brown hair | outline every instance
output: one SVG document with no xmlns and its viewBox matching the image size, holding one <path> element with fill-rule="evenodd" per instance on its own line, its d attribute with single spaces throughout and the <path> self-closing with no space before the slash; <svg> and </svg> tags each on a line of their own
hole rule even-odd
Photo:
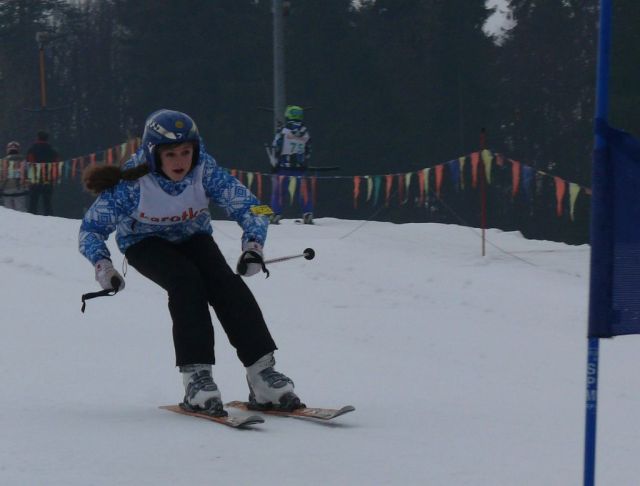
<svg viewBox="0 0 640 486">
<path fill-rule="evenodd" d="M 150 172 L 150 167 L 145 163 L 129 169 L 123 170 L 119 167 L 115 166 L 92 166 L 83 172 L 83 184 L 86 190 L 96 195 L 115 186 L 122 180 L 130 181 L 138 179 L 142 177 Z"/>
<path fill-rule="evenodd" d="M 119 167 L 115 166 L 94 166 L 90 167 L 84 171 L 82 176 L 84 188 L 88 191 L 96 195 L 117 185 L 120 180 L 125 180 L 130 181 L 138 179 L 151 172 L 150 167 L 146 162 L 130 169 L 123 170 Z M 161 151 L 172 149 L 185 143 L 190 143 L 193 147 L 193 156 L 190 171 L 197 162 L 199 155 L 199 143 L 192 141 L 159 145 L 155 153 L 157 169 L 161 170 L 160 155 Z"/>
</svg>

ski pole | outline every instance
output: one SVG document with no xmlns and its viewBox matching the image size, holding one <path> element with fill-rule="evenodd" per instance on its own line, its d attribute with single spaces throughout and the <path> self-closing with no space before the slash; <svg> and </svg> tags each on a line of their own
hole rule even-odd
<svg viewBox="0 0 640 486">
<path fill-rule="evenodd" d="M 268 278 L 269 272 L 266 268 L 266 264 L 276 263 L 293 259 L 303 257 L 308 260 L 314 259 L 315 254 L 314 250 L 310 248 L 306 248 L 302 254 L 291 255 L 262 261 L 256 254 L 255 260 L 244 261 L 240 261 L 237 266 L 237 270 L 238 274 L 243 275 L 246 273 L 248 263 L 258 263 L 262 264 L 263 270 L 267 275 Z"/>
<path fill-rule="evenodd" d="M 276 263 L 293 259 L 303 257 L 308 260 L 312 260 L 315 256 L 315 251 L 311 248 L 306 248 L 302 254 L 298 254 L 289 256 L 280 257 L 272 259 L 266 260 L 263 262 L 266 264 Z"/>
</svg>

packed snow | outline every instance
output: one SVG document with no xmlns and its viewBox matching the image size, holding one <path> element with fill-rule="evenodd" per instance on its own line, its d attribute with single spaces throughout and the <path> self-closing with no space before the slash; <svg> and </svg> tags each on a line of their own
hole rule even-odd
<svg viewBox="0 0 640 486">
<path fill-rule="evenodd" d="M 178 403 L 184 395 L 180 375 L 175 367 L 169 315 L 164 291 L 128 267 L 126 289 L 115 296 L 88 301 L 85 314 L 80 313 L 80 294 L 98 290 L 92 267 L 77 251 L 78 220 L 36 216 L 0 208 L 0 267 L 2 274 L 0 462 L 0 484 L 23 485 L 348 485 L 577 485 L 582 483 L 589 247 L 525 239 L 516 233 L 488 230 L 487 255 L 483 257 L 478 229 L 438 224 L 399 224 L 319 218 L 315 226 L 294 224 L 291 219 L 270 228 L 265 252 L 267 259 L 299 253 L 309 246 L 317 252 L 314 260 L 297 259 L 271 265 L 271 278 L 258 275 L 247 279 L 263 310 L 277 344 L 277 368 L 294 379 L 298 394 L 311 406 L 355 405 L 356 411 L 326 424 L 266 415 L 266 422 L 249 430 L 235 430 L 217 424 L 160 410 L 158 406 Z M 598 485 L 638 485 L 640 444 L 638 336 L 627 336 L 601 342 L 597 481 Z M 215 320 L 217 338 L 214 377 L 226 401 L 246 398 L 248 392 L 242 366 Z M 214 236 L 232 266 L 240 253 L 240 228 L 231 221 L 213 221 Z M 109 244 L 117 267 L 123 263 L 111 237 Z"/>
</svg>

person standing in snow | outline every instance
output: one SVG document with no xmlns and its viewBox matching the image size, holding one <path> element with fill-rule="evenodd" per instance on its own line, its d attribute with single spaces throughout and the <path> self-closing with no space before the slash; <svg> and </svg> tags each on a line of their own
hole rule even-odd
<svg viewBox="0 0 640 486">
<path fill-rule="evenodd" d="M 309 131 L 303 122 L 304 113 L 302 107 L 291 105 L 285 109 L 285 125 L 276 134 L 272 144 L 272 161 L 273 166 L 271 207 L 274 212 L 271 223 L 278 224 L 282 216 L 282 202 L 286 195 L 286 190 L 289 185 L 289 178 L 294 177 L 298 178 L 298 198 L 303 211 L 303 223 L 308 224 L 313 224 L 313 201 L 309 195 L 305 196 L 300 192 L 301 178 L 306 170 L 311 153 L 311 139 Z"/>
<path fill-rule="evenodd" d="M 48 132 L 42 131 L 38 131 L 36 140 L 27 151 L 27 161 L 31 164 L 42 164 L 43 168 L 52 163 L 59 161 L 59 156 L 56 150 L 50 145 Z M 42 198 L 43 204 L 43 215 L 48 216 L 53 214 L 52 206 L 53 188 L 52 182 L 43 177 L 43 180 L 35 181 L 30 185 L 29 204 L 29 212 L 33 214 L 37 214 L 39 198 Z M 45 170 L 40 173 L 45 173 Z"/>
<path fill-rule="evenodd" d="M 25 180 L 25 163 L 24 158 L 20 153 L 20 143 L 16 141 L 12 141 L 7 144 L 6 151 L 7 171 L 4 178 L 0 182 L 0 191 L 3 196 L 3 204 L 5 207 L 19 211 L 26 212 L 27 208 L 27 201 L 29 190 Z"/>
<path fill-rule="evenodd" d="M 215 415 L 225 415 L 221 394 L 212 376 L 212 367 L 215 363 L 213 328 L 208 306 L 212 306 L 238 357 L 245 367 L 250 394 L 249 400 L 251 408 L 292 410 L 304 406 L 294 392 L 294 383 L 290 378 L 274 370 L 276 346 L 253 294 L 240 276 L 232 271 L 213 238 L 208 202 L 218 203 L 242 227 L 241 252 L 237 268 L 246 278 L 264 270 L 263 249 L 269 221 L 256 197 L 236 179 L 223 170 L 207 152 L 193 120 L 184 113 L 163 109 L 151 114 L 146 120 L 140 149 L 121 168 L 110 166 L 95 167 L 84 175 L 85 188 L 99 195 L 83 218 L 79 235 L 79 251 L 95 266 L 95 278 L 103 288 L 121 291 L 125 285 L 123 277 L 114 269 L 105 241 L 114 230 L 119 249 L 134 268 L 167 291 L 169 309 L 173 324 L 173 339 L 177 365 L 182 374 L 185 391 L 184 406 L 190 410 L 204 410 Z"/>
</svg>

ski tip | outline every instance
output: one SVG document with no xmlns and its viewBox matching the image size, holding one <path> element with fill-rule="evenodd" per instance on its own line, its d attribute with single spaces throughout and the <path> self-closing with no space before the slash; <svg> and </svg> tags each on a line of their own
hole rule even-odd
<svg viewBox="0 0 640 486">
<path fill-rule="evenodd" d="M 180 405 L 163 405 L 158 407 L 159 409 L 166 410 L 174 411 L 183 410 L 178 406 Z"/>
</svg>

